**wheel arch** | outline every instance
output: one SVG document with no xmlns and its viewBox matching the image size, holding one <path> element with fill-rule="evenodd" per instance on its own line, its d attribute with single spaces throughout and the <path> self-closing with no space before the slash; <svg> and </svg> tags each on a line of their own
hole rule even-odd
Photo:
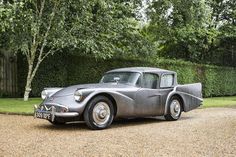
<svg viewBox="0 0 236 157">
<path fill-rule="evenodd" d="M 178 97 L 181 102 L 179 103 L 181 103 L 182 111 L 185 111 L 185 103 L 183 97 L 178 93 L 174 93 L 169 95 L 168 96 L 166 100 L 165 111 L 164 115 L 168 114 L 167 113 L 168 104 L 170 99 L 175 96 Z"/>
<path fill-rule="evenodd" d="M 182 110 L 183 112 L 185 109 L 185 107 L 183 97 L 177 93 L 173 94 L 170 98 L 175 96 L 175 97 L 179 98 L 181 104 Z"/>
<path fill-rule="evenodd" d="M 116 116 L 117 112 L 117 104 L 113 96 L 105 92 L 101 92 L 103 93 L 98 93 L 94 95 L 91 97 L 89 102 L 88 103 L 94 98 L 98 96 L 105 96 L 106 97 L 111 101 L 114 108 L 114 118 Z"/>
</svg>

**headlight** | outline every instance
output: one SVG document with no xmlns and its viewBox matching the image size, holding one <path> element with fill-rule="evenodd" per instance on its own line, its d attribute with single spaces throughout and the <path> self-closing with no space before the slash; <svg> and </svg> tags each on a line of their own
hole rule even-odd
<svg viewBox="0 0 236 157">
<path fill-rule="evenodd" d="M 44 89 L 41 93 L 41 97 L 43 100 L 46 99 L 47 95 L 46 89 L 45 91 Z"/>
<path fill-rule="evenodd" d="M 82 99 L 82 92 L 78 90 L 76 91 L 75 91 L 74 95 L 74 99 L 77 101 L 81 101 Z"/>
</svg>

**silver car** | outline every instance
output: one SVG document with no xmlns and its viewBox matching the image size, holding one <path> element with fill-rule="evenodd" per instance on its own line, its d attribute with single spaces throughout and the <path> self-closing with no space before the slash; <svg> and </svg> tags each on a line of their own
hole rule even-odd
<svg viewBox="0 0 236 157">
<path fill-rule="evenodd" d="M 177 76 L 176 72 L 157 68 L 139 67 L 132 67 L 130 68 L 125 68 L 117 69 L 106 72 L 99 83 L 95 84 L 90 84 L 76 85 L 64 88 L 45 88 L 41 94 L 43 101 L 39 106 L 35 106 L 34 115 L 37 118 L 45 119 L 54 124 L 62 124 L 73 121 L 84 120 L 89 128 L 94 129 L 103 129 L 109 127 L 115 118 L 129 118 L 153 116 L 164 116 L 166 120 L 172 121 L 179 120 L 182 111 L 187 112 L 198 107 L 202 104 L 202 87 L 201 83 L 182 85 L 177 84 Z"/>
</svg>

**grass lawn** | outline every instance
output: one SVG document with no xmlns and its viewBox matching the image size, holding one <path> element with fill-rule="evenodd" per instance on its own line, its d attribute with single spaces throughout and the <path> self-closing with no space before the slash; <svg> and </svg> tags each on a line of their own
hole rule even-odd
<svg viewBox="0 0 236 157">
<path fill-rule="evenodd" d="M 235 106 L 236 108 L 236 96 L 231 96 L 227 97 L 218 97 L 208 98 L 204 98 L 203 106 L 201 106 L 205 108 L 208 107 L 224 107 Z"/>
<path fill-rule="evenodd" d="M 23 98 L 0 98 L 0 112 L 3 113 L 13 113 L 28 114 L 32 114 L 33 112 L 33 108 L 34 104 L 38 104 L 43 100 L 40 98 L 32 98 L 28 100 L 30 101 L 23 101 Z"/>
<path fill-rule="evenodd" d="M 28 99 L 30 100 L 26 102 L 21 98 L 0 98 L 0 113 L 9 113 L 28 114 L 32 114 L 33 112 L 33 106 L 34 104 L 38 104 L 43 101 L 42 100 L 41 98 L 34 98 Z M 236 108 L 236 96 L 233 96 L 229 97 L 223 97 L 205 98 L 204 100 L 202 108 L 215 107 L 224 107 L 235 106 Z"/>
</svg>

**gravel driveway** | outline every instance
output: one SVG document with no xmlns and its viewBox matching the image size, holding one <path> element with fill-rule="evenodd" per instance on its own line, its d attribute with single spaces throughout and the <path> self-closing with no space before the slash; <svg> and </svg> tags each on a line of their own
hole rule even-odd
<svg viewBox="0 0 236 157">
<path fill-rule="evenodd" d="M 207 109 L 198 109 L 187 113 L 183 113 L 182 117 L 179 121 L 173 122 L 164 121 L 163 118 L 150 118 L 118 121 L 114 122 L 110 128 L 102 131 L 89 131 L 84 123 L 69 124 L 61 126 L 53 126 L 45 120 L 35 119 L 30 116 L 0 115 L 0 156 L 136 156 L 211 156 L 218 157 L 225 156 L 236 156 L 236 109 L 230 108 L 211 108 Z"/>
</svg>

